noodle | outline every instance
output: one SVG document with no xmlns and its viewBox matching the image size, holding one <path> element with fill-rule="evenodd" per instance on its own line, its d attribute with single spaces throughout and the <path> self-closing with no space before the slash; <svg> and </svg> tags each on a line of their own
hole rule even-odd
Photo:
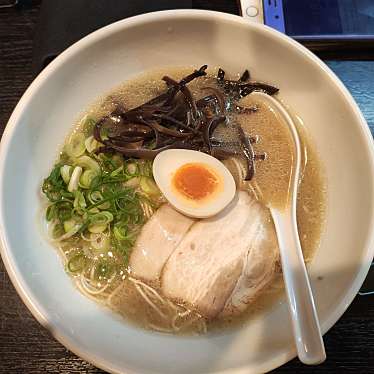
<svg viewBox="0 0 374 374">
<path fill-rule="evenodd" d="M 144 299 L 148 304 L 149 305 L 159 314 L 162 318 L 167 319 L 167 316 L 151 301 L 138 284 L 135 284 L 135 287 L 139 293 Z"/>
</svg>

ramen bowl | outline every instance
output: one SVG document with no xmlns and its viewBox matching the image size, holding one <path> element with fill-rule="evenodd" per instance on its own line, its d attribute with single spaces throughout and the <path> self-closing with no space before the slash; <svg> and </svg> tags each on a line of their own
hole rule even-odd
<svg viewBox="0 0 374 374">
<path fill-rule="evenodd" d="M 80 294 L 64 271 L 59 255 L 43 235 L 40 226 L 40 185 L 54 163 L 59 148 L 77 117 L 95 100 L 123 82 L 149 69 L 168 66 L 220 66 L 231 72 L 240 72 L 248 68 L 256 79 L 273 83 L 280 88 L 281 98 L 302 120 L 319 153 L 327 179 L 327 216 L 321 244 L 308 268 L 323 333 L 327 332 L 341 316 L 355 297 L 367 273 L 373 254 L 374 155 L 372 137 L 363 117 L 348 91 L 324 63 L 293 40 L 265 26 L 249 23 L 239 17 L 216 12 L 184 10 L 150 13 L 118 22 L 97 31 L 73 45 L 58 57 L 38 76 L 25 93 L 13 113 L 2 137 L 0 163 L 0 214 L 2 257 L 13 284 L 26 305 L 41 324 L 51 331 L 54 337 L 76 354 L 97 366 L 114 373 L 251 373 L 268 371 L 283 364 L 296 355 L 286 301 L 281 301 L 240 328 L 199 336 L 174 336 L 149 332 L 130 325 L 110 311 Z"/>
</svg>

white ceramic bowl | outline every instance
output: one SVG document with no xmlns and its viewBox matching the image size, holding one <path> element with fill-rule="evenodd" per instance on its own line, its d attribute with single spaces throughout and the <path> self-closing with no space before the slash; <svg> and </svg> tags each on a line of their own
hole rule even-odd
<svg viewBox="0 0 374 374">
<path fill-rule="evenodd" d="M 77 116 L 93 101 L 120 83 L 154 66 L 204 64 L 224 67 L 227 71 L 240 72 L 247 67 L 257 79 L 272 82 L 280 87 L 282 97 L 303 119 L 316 144 L 326 169 L 329 195 L 327 225 L 322 244 L 309 268 L 323 332 L 327 331 L 344 312 L 356 294 L 366 275 L 373 253 L 373 203 L 374 160 L 372 137 L 357 106 L 343 85 L 323 63 L 299 44 L 269 28 L 250 23 L 238 17 L 214 12 L 185 10 L 153 13 L 128 19 L 106 27 L 88 36 L 65 51 L 42 72 L 25 93 L 11 117 L 2 139 L 0 159 L 0 213 L 2 256 L 11 279 L 22 299 L 37 319 L 64 345 L 85 359 L 106 370 L 118 373 L 183 373 L 232 372 L 239 373 L 262 372 L 275 368 L 295 356 L 287 307 L 284 303 L 240 330 L 199 337 L 173 337 L 146 332 L 128 325 L 114 315 L 83 296 L 76 290 L 64 270 L 56 251 L 42 237 L 36 224 L 40 205 L 39 191 L 42 179 L 47 175 L 55 159 L 58 148 Z"/>
</svg>

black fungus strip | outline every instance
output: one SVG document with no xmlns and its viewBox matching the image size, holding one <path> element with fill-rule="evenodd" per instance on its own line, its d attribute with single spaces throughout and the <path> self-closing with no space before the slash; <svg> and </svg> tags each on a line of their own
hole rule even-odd
<svg viewBox="0 0 374 374">
<path fill-rule="evenodd" d="M 193 127 L 192 129 L 189 125 L 182 122 L 166 114 L 160 114 L 162 115 L 155 114 L 154 117 L 167 121 L 171 123 L 177 127 L 181 128 L 188 131 L 193 131 L 191 132 L 197 133 L 197 132 Z"/>
<path fill-rule="evenodd" d="M 111 131 L 111 135 L 114 136 L 135 137 L 139 137 L 148 138 L 152 136 L 153 132 L 151 128 L 149 126 L 140 124 L 126 124 L 124 125 L 118 126 L 112 130 Z"/>
<path fill-rule="evenodd" d="M 271 96 L 278 92 L 279 90 L 278 88 L 264 83 L 258 82 L 252 82 L 241 85 L 240 86 L 240 90 L 239 92 L 241 97 L 244 97 L 251 93 L 255 91 L 260 91 L 265 93 Z"/>
<path fill-rule="evenodd" d="M 238 97 L 238 98 L 247 96 L 249 94 L 255 91 L 261 91 L 272 96 L 280 90 L 278 88 L 261 82 L 247 82 L 250 78 L 250 74 L 247 69 L 237 81 L 224 79 L 225 74 L 223 70 L 219 68 L 217 78 L 218 83 L 222 86 L 226 92 Z"/>
<path fill-rule="evenodd" d="M 131 137 L 125 136 L 108 136 L 109 141 L 112 142 L 131 143 L 139 142 L 144 140 L 144 137 L 140 137 L 132 136 Z"/>
<path fill-rule="evenodd" d="M 167 135 L 178 138 L 185 138 L 190 136 L 191 134 L 192 133 L 182 132 L 165 127 L 155 121 L 151 121 L 146 123 L 152 128 L 162 134 Z"/>
<path fill-rule="evenodd" d="M 191 110 L 192 118 L 195 119 L 198 117 L 198 112 L 195 100 L 194 99 L 192 94 L 185 84 L 178 83 L 178 82 L 167 76 L 164 76 L 163 79 L 166 83 L 170 85 L 175 85 L 173 86 L 178 87 L 182 94 L 184 95 L 186 103 L 190 109 Z M 181 83 L 184 80 L 182 79 Z"/>
<path fill-rule="evenodd" d="M 217 79 L 219 82 L 223 82 L 225 77 L 225 71 L 223 69 L 219 68 L 218 71 L 217 75 Z"/>
<path fill-rule="evenodd" d="M 246 69 L 243 73 L 241 77 L 239 79 L 240 82 L 245 82 L 249 80 L 250 78 L 250 74 L 248 69 Z"/>
<path fill-rule="evenodd" d="M 217 100 L 216 96 L 214 95 L 208 95 L 196 101 L 196 105 L 198 109 L 201 109 L 212 103 L 216 102 Z"/>
<path fill-rule="evenodd" d="M 191 74 L 187 76 L 180 81 L 180 85 L 185 85 L 187 84 L 196 78 L 207 75 L 206 70 L 208 66 L 209 65 L 203 65 L 197 70 L 196 70 Z"/>
<path fill-rule="evenodd" d="M 219 148 L 215 148 L 215 146 L 212 150 L 211 155 L 216 158 L 222 160 L 224 160 L 231 157 L 235 157 L 239 155 L 238 153 L 232 150 L 225 149 Z"/>
<path fill-rule="evenodd" d="M 249 140 L 241 126 L 238 126 L 237 128 L 242 147 L 242 151 L 245 158 L 247 167 L 246 174 L 244 180 L 248 181 L 252 179 L 254 175 L 255 171 L 255 162 L 254 164 L 255 154 L 253 148 Z"/>
<path fill-rule="evenodd" d="M 203 137 L 204 141 L 208 148 L 210 153 L 211 153 L 212 147 L 211 141 L 211 137 L 213 134 L 218 125 L 226 120 L 226 116 L 222 116 L 220 117 L 215 117 L 209 120 L 206 125 L 203 132 Z"/>
<path fill-rule="evenodd" d="M 213 136 L 218 125 L 227 120 L 226 113 L 227 108 L 231 107 L 234 113 L 253 113 L 259 109 L 255 106 L 245 108 L 237 104 L 237 100 L 253 91 L 261 91 L 270 94 L 277 92 L 278 88 L 259 82 L 251 82 L 249 71 L 245 71 L 239 79 L 235 81 L 225 79 L 225 72 L 220 68 L 217 74 L 218 88 L 209 86 L 201 89 L 210 91 L 208 95 L 197 100 L 187 86 L 191 81 L 206 74 L 207 65 L 203 65 L 201 68 L 182 78 L 179 82 L 167 76 L 163 77 L 167 87 L 163 93 L 135 108 L 126 111 L 124 107 L 119 104 L 111 114 L 103 117 L 95 124 L 93 132 L 94 138 L 103 145 L 95 153 L 109 153 L 118 152 L 127 158 L 135 157 L 137 158 L 152 159 L 159 153 L 168 149 L 193 149 L 208 153 L 220 159 L 241 155 L 245 157 L 247 165 L 246 180 L 252 179 L 255 172 L 255 160 L 265 160 L 266 154 L 256 155 L 251 144 L 257 142 L 257 137 L 248 137 L 238 125 L 238 139 L 229 142 L 221 141 Z M 103 127 L 108 131 L 107 138 L 103 139 L 102 134 Z"/>
<path fill-rule="evenodd" d="M 222 92 L 218 89 L 214 87 L 209 87 L 211 86 L 202 88 L 204 90 L 208 90 L 212 92 L 213 92 L 213 96 L 214 96 L 216 100 L 221 114 L 224 114 L 226 111 L 226 101 L 224 96 Z"/>
<path fill-rule="evenodd" d="M 182 91 L 183 87 L 184 87 L 193 80 L 199 77 L 207 75 L 206 74 L 207 65 L 203 65 L 200 69 L 196 70 L 191 74 L 183 78 L 180 82 L 177 82 L 173 81 L 178 85 L 172 84 L 172 86 L 170 80 L 169 83 L 167 78 L 172 79 L 166 76 L 161 79 L 165 81 L 169 86 L 170 84 L 169 90 L 171 93 L 170 97 L 166 100 L 165 104 L 170 104 L 173 99 L 177 93 L 178 91 Z"/>
<path fill-rule="evenodd" d="M 143 148 L 131 149 L 114 145 L 111 145 L 111 148 L 120 153 L 126 157 L 133 158 L 140 158 L 149 160 L 153 160 L 156 156 L 156 155 L 165 150 L 170 149 L 190 149 L 188 143 L 178 141 L 167 145 L 166 145 L 157 149 L 151 149 Z"/>
</svg>

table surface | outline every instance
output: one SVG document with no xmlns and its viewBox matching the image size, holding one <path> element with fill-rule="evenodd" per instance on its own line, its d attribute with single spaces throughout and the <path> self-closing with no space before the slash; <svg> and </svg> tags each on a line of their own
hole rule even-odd
<svg viewBox="0 0 374 374">
<path fill-rule="evenodd" d="M 53 338 L 33 317 L 22 302 L 14 289 L 0 259 L 0 373 L 14 374 L 30 373 L 105 373 L 74 355 Z M 296 359 L 273 372 L 280 373 L 350 373 L 368 373 L 374 371 L 374 298 L 357 296 L 345 314 L 324 337 L 328 360 L 318 367 L 303 367 Z M 31 8 L 20 10 L 0 10 L 0 130 L 2 134 L 11 113 L 17 102 L 33 78 L 31 70 L 32 46 L 32 38 L 39 10 L 38 5 Z M 374 61 L 332 61 L 327 63 L 344 82 L 362 109 L 372 131 L 374 131 Z"/>
</svg>

